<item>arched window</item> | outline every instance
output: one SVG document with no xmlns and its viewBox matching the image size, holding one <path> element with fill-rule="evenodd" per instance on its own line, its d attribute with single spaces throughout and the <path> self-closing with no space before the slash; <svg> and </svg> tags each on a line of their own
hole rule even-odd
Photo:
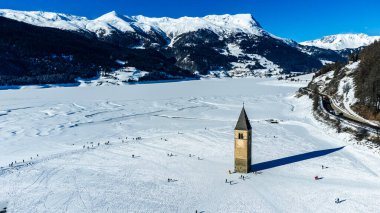
<svg viewBox="0 0 380 213">
<path fill-rule="evenodd" d="M 240 139 L 244 139 L 243 134 L 244 133 L 238 133 L 238 138 Z"/>
</svg>

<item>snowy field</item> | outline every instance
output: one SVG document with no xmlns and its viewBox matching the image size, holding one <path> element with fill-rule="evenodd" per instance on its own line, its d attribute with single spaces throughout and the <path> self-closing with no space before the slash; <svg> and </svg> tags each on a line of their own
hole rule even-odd
<svg viewBox="0 0 380 213">
<path fill-rule="evenodd" d="M 316 212 L 378 212 L 380 205 L 380 155 L 374 151 L 350 141 L 348 135 L 339 135 L 313 119 L 311 112 L 311 101 L 305 97 L 298 99 L 293 96 L 301 83 L 285 83 L 274 80 L 252 79 L 226 79 L 118 86 L 9 90 L 0 92 L 0 205 L 7 206 L 9 212 L 182 212 Z M 252 158 L 253 168 L 260 171 L 256 174 L 247 174 L 245 181 L 239 178 L 240 174 L 229 174 L 228 170 L 233 170 L 233 130 L 242 106 L 243 101 L 253 128 Z M 278 119 L 280 124 L 270 124 L 267 119 Z M 339 197 L 342 202 L 337 204 L 333 201 Z M 17 160 L 11 169 L 8 165 Z M 314 180 L 314 176 L 320 176 L 320 180 Z M 231 185 L 224 180 L 233 181 Z M 168 178 L 175 180 L 168 183 Z M 322 169 L 322 165 L 329 167 Z"/>
</svg>

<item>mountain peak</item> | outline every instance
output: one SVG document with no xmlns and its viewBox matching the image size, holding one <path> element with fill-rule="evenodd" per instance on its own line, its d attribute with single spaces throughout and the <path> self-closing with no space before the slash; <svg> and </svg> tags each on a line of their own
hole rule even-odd
<svg viewBox="0 0 380 213">
<path fill-rule="evenodd" d="M 121 20 L 126 22 L 130 22 L 132 21 L 128 16 L 124 16 L 119 14 L 115 11 L 110 11 L 112 12 L 109 12 L 101 16 L 94 20 L 103 21 L 108 21 Z"/>
<path fill-rule="evenodd" d="M 369 45 L 375 41 L 380 39 L 380 36 L 368 36 L 367 34 L 361 33 L 357 34 L 351 33 L 347 33 L 343 34 L 337 34 L 321 37 L 323 38 L 309 41 L 301 42 L 300 44 L 307 46 L 313 46 L 325 49 L 338 50 L 340 50 L 350 48 L 356 48 Z"/>
<path fill-rule="evenodd" d="M 133 21 L 131 18 L 126 16 L 120 15 L 115 11 L 111 11 L 111 12 L 105 14 L 97 18 L 88 24 L 88 25 L 85 27 L 91 31 L 97 31 L 98 29 L 102 29 L 106 31 L 106 35 L 110 34 L 111 32 L 115 30 L 119 30 L 123 32 L 133 32 L 135 31 L 131 24 Z"/>
<path fill-rule="evenodd" d="M 51 27 L 60 29 L 71 30 L 79 30 L 83 29 L 85 25 L 88 21 L 88 18 L 82 17 L 60 13 L 49 12 L 35 11 L 19 11 L 7 9 L 0 9 L 0 16 L 7 18 L 34 25 L 44 27 Z"/>
<path fill-rule="evenodd" d="M 160 29 L 168 35 L 173 38 L 177 36 L 185 33 L 194 32 L 201 29 L 205 29 L 210 30 L 219 35 L 225 35 L 229 33 L 243 32 L 258 35 L 262 35 L 263 31 L 259 23 L 255 20 L 251 14 L 237 14 L 235 15 L 226 14 L 222 15 L 210 15 L 203 17 L 190 17 L 186 16 L 178 18 L 171 18 L 167 17 L 157 18 L 151 18 L 143 16 L 137 16 L 131 17 L 138 22 L 147 24 L 155 28 Z"/>
<path fill-rule="evenodd" d="M 103 19 L 114 18 L 119 16 L 116 11 L 113 11 L 106 13 L 97 18 L 98 19 Z"/>
<path fill-rule="evenodd" d="M 247 29 L 254 27 L 258 27 L 261 28 L 261 25 L 256 21 L 252 15 L 253 14 L 237 14 L 233 15 L 227 14 L 223 14 L 225 15 L 209 15 L 203 18 L 205 18 L 205 19 L 215 23 L 226 24 L 224 23 L 235 24 L 238 26 L 243 27 Z"/>
<path fill-rule="evenodd" d="M 131 17 L 119 14 L 115 11 L 112 11 L 92 20 L 82 17 L 58 13 L 42 12 L 36 11 L 30 12 L 24 11 L 0 10 L 0 16 L 20 21 L 38 26 L 58 28 L 68 30 L 94 32 L 102 36 L 106 36 L 111 34 L 115 31 L 128 32 L 136 32 L 137 29 L 148 33 L 153 30 L 157 32 L 164 33 L 168 37 L 172 39 L 182 34 L 197 31 L 203 29 L 209 30 L 221 36 L 227 36 L 227 35 L 241 32 L 260 36 L 265 32 L 251 14 L 238 14 L 232 15 L 228 14 L 220 15 L 210 15 L 203 17 L 190 17 L 170 18 L 166 17 L 160 18 L 152 18 L 141 16 L 135 16 Z"/>
</svg>

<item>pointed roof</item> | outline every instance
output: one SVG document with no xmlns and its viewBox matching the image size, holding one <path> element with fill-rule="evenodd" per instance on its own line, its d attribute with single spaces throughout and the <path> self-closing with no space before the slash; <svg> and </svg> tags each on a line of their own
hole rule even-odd
<svg viewBox="0 0 380 213">
<path fill-rule="evenodd" d="M 236 125 L 235 130 L 251 130 L 252 128 L 247 115 L 245 110 L 244 105 L 243 107 L 240 114 L 238 121 Z"/>
</svg>

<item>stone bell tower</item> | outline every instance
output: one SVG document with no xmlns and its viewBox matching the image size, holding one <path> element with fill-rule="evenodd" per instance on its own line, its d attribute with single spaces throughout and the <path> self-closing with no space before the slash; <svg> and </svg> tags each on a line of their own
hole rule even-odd
<svg viewBox="0 0 380 213">
<path fill-rule="evenodd" d="M 241 173 L 249 173 L 251 170 L 251 156 L 252 128 L 248 118 L 245 110 L 244 105 L 240 114 L 239 118 L 234 131 L 234 136 L 235 140 L 234 147 L 235 169 L 236 172 Z"/>
</svg>

